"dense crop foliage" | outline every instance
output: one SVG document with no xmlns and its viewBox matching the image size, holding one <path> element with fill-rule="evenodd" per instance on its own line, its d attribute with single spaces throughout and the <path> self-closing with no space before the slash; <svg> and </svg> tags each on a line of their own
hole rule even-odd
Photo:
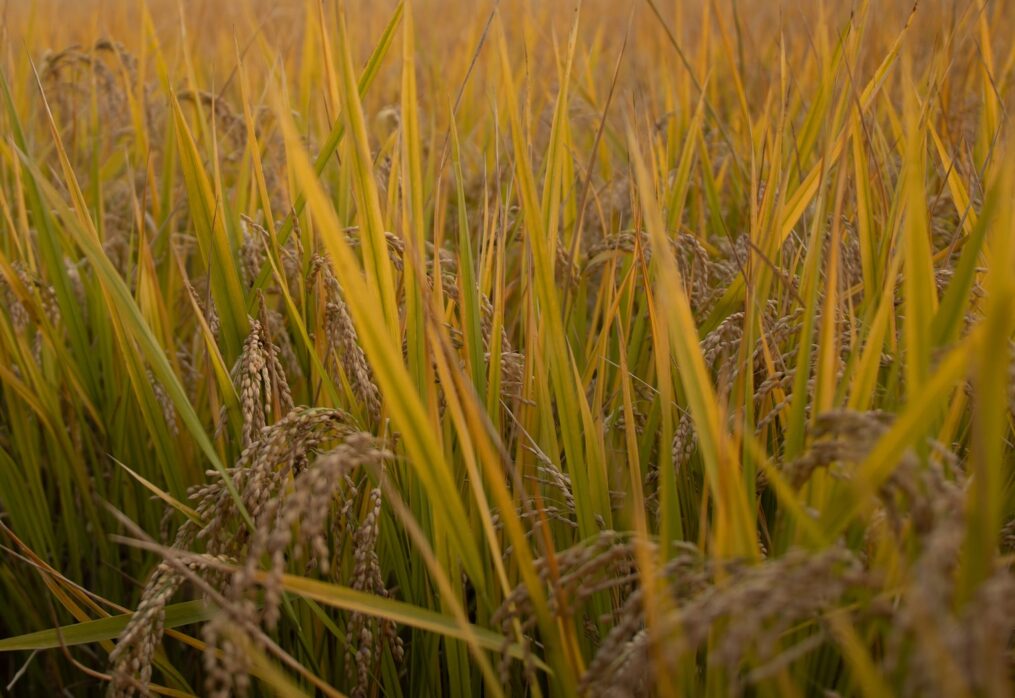
<svg viewBox="0 0 1015 698">
<path fill-rule="evenodd" d="M 3 4 L 0 46 L 0 684 L 16 695 L 590 695 L 1006 695 L 1011 693 L 1015 622 L 1015 421 L 1015 154 L 1007 126 L 1015 88 L 1015 10 L 1002 1 L 757 2 L 728 0 L 444 1 L 28 2 Z"/>
</svg>

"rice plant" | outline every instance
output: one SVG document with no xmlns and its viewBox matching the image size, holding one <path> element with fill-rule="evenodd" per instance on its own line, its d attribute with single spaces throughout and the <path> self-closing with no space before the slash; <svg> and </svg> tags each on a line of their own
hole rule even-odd
<svg viewBox="0 0 1015 698">
<path fill-rule="evenodd" d="M 1000 0 L 771 3 L 758 0 L 284 0 L 23 1 L 0 9 L 0 684 L 9 695 L 326 696 L 1006 696 L 1015 692 L 1015 159 L 1006 119 L 1015 105 L 1015 8 Z"/>
</svg>

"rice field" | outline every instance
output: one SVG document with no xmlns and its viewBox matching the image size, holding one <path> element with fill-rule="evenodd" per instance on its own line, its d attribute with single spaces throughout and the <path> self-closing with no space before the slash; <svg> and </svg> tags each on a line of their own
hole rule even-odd
<svg viewBox="0 0 1015 698">
<path fill-rule="evenodd" d="M 1015 156 L 1007 118 L 1015 105 L 1015 6 L 1000 0 L 560 0 L 145 0 L 21 0 L 0 6 L 0 694 L 16 696 L 749 696 L 1009 696 L 1015 693 Z"/>
</svg>

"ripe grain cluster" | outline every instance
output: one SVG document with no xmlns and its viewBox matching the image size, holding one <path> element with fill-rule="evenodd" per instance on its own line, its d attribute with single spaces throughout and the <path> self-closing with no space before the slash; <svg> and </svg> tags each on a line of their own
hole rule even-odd
<svg viewBox="0 0 1015 698">
<path fill-rule="evenodd" d="M 1008 696 L 1015 690 L 1015 153 L 1007 119 L 1015 106 L 1015 8 L 997 0 L 856 0 L 851 2 L 434 0 L 149 0 L 145 3 L 31 0 L 0 9 L 0 682 L 11 695 L 640 696 Z"/>
</svg>

